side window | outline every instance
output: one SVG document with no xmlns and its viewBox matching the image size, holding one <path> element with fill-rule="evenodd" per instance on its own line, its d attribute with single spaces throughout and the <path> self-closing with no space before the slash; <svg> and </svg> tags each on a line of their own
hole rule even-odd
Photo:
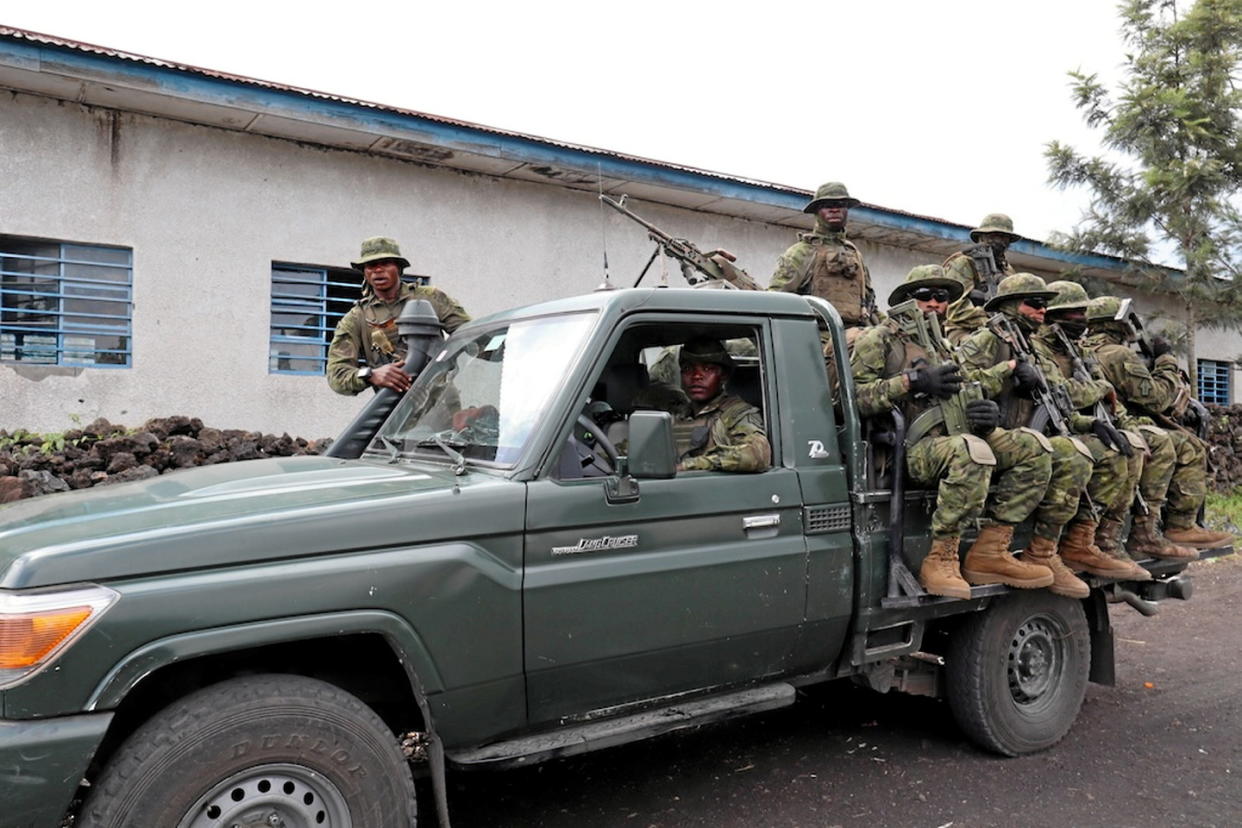
<svg viewBox="0 0 1242 828">
<path fill-rule="evenodd" d="M 712 325 L 697 323 L 637 324 L 624 332 L 593 383 L 583 415 L 594 428 L 578 420 L 562 453 L 554 476 L 564 479 L 605 476 L 614 472 L 608 452 L 596 437 L 598 432 L 624 456 L 628 447 L 628 418 L 637 410 L 666 411 L 672 415 L 679 460 L 687 461 L 686 468 L 708 465 L 695 457 L 725 458 L 712 463 L 715 471 L 761 471 L 770 465 L 771 439 L 765 395 L 766 372 L 759 327 L 750 325 Z M 682 349 L 687 350 L 687 372 L 683 373 Z"/>
<path fill-rule="evenodd" d="M 131 363 L 132 303 L 132 250 L 126 248 L 0 236 L 0 360 L 27 363 L 105 367 L 129 367 Z"/>
</svg>

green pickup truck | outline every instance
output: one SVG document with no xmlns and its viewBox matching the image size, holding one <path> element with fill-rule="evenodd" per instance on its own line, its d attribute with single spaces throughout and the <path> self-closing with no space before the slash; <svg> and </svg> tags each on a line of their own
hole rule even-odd
<svg viewBox="0 0 1242 828">
<path fill-rule="evenodd" d="M 13 826 L 403 826 L 416 824 L 413 772 L 429 773 L 440 824 L 448 824 L 445 770 L 514 766 L 614 745 L 724 718 L 793 704 L 800 686 L 848 677 L 871 687 L 944 697 L 966 735 L 985 748 L 1008 756 L 1046 749 L 1071 728 L 1089 681 L 1111 682 L 1113 655 L 1107 601 L 1124 599 L 1149 613 L 1156 599 L 1190 597 L 1182 563 L 1149 561 L 1153 582 L 1099 583 L 1085 601 L 995 586 L 974 588 L 968 601 L 927 596 L 910 577 L 928 549 L 932 492 L 907 489 L 889 473 L 904 446 L 900 423 L 862 423 L 847 379 L 833 404 L 820 336 L 847 353 L 840 319 L 827 303 L 788 294 L 729 290 L 633 289 L 606 291 L 522 308 L 470 323 L 436 349 L 414 387 L 357 442 L 359 456 L 258 460 L 182 471 L 153 479 L 0 506 L 0 825 Z M 720 339 L 738 354 L 728 389 L 761 409 L 772 449 L 773 467 L 760 473 L 676 472 L 674 421 L 657 403 L 677 393 L 659 367 L 675 347 L 698 337 Z M 402 743 L 427 754 L 412 766 Z"/>
</svg>

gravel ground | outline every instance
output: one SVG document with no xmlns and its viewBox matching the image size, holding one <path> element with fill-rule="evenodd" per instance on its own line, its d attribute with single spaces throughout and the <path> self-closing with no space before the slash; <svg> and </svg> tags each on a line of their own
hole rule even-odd
<svg viewBox="0 0 1242 828">
<path fill-rule="evenodd" d="M 792 708 L 673 736 L 512 772 L 453 774 L 449 781 L 454 828 L 508 825 L 551 826 L 919 826 L 965 828 L 976 826 L 1234 826 L 1242 824 L 1242 563 L 1238 555 L 1191 566 L 1196 590 L 1192 601 L 1164 601 L 1156 618 L 1144 618 L 1122 604 L 1111 608 L 1117 639 L 1117 686 L 1091 685 L 1077 724 L 1064 741 L 1047 753 L 1002 760 L 972 747 L 956 729 L 944 702 L 895 694 L 880 697 L 845 682 L 811 690 Z M 434 825 L 434 811 L 426 780 L 419 782 L 422 822 Z"/>
</svg>

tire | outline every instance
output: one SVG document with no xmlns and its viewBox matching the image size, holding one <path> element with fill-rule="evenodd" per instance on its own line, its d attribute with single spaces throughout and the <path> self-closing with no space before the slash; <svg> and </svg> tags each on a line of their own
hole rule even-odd
<svg viewBox="0 0 1242 828">
<path fill-rule="evenodd" d="M 1081 602 L 1044 591 L 1015 593 L 994 602 L 989 608 L 973 616 L 950 635 L 946 664 L 948 700 L 958 725 L 975 744 L 1008 757 L 1045 750 L 1060 741 L 1073 725 L 1084 699 L 1090 666 L 1090 635 Z"/>
<path fill-rule="evenodd" d="M 361 828 L 405 828 L 416 825 L 415 793 L 410 771 L 393 734 L 372 710 L 354 696 L 317 679 L 288 675 L 261 675 L 228 680 L 193 693 L 157 713 L 126 740 L 96 780 L 76 824 L 85 828 L 226 828 L 237 825 L 323 826 Z"/>
</svg>

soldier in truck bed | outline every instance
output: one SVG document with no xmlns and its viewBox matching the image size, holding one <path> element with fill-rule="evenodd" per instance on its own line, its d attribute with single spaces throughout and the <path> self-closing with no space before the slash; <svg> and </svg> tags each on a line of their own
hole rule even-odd
<svg viewBox="0 0 1242 828">
<path fill-rule="evenodd" d="M 840 314 L 847 329 L 847 337 L 851 342 L 861 327 L 877 323 L 879 319 L 875 309 L 875 296 L 869 272 L 857 247 L 846 238 L 846 224 L 849 209 L 862 202 L 850 196 L 844 184 L 837 182 L 827 182 L 819 187 L 814 198 L 804 207 L 804 212 L 816 215 L 813 232 L 799 234 L 797 242 L 786 250 L 779 260 L 768 289 L 816 296 L 830 302 Z"/>
<path fill-rule="evenodd" d="M 394 239 L 383 237 L 373 237 L 362 241 L 360 257 L 350 265 L 365 275 L 362 296 L 337 324 L 329 350 L 326 373 L 329 386 L 339 394 L 354 395 L 368 388 L 386 387 L 398 392 L 407 390 L 413 379 L 402 371 L 404 356 L 402 343 L 396 329 L 396 320 L 409 299 L 425 299 L 430 302 L 445 330 L 450 333 L 471 319 L 461 306 L 445 292 L 434 287 L 409 284 L 401 280 L 401 272 L 410 265 Z"/>
<path fill-rule="evenodd" d="M 945 330 L 946 336 L 955 346 L 975 331 L 985 326 L 988 316 L 982 307 L 987 293 L 984 274 L 969 253 L 978 247 L 980 253 L 989 254 L 997 270 L 995 277 L 997 281 L 1016 272 L 1007 260 L 1006 254 L 1010 245 L 1023 237 L 1013 232 L 1013 221 L 1007 214 L 993 213 L 985 216 L 979 226 L 970 231 L 970 239 L 975 243 L 971 248 L 953 253 L 942 263 L 947 275 L 963 284 L 966 293 L 949 308 Z"/>
<path fill-rule="evenodd" d="M 1050 477 L 1050 457 L 1032 434 L 998 428 L 999 410 L 994 401 L 979 399 L 967 403 L 965 412 L 972 433 L 948 434 L 941 426 L 908 448 L 907 470 L 911 479 L 923 485 L 938 484 L 936 508 L 932 516 L 932 547 L 919 572 L 919 582 L 930 594 L 969 599 L 971 585 L 963 578 L 958 553 L 962 533 L 982 517 L 979 536 L 967 554 L 965 566 L 979 578 L 975 583 L 1002 583 L 1032 589 L 1050 585 L 1054 577 L 1047 566 L 1017 560 L 1008 552 L 1014 526 L 1026 518 L 1035 507 Z M 897 406 L 911 424 L 919 414 L 958 393 L 962 379 L 956 363 L 938 360 L 890 319 L 863 332 L 855 344 L 850 363 L 856 389 L 858 411 L 865 416 L 880 416 Z M 943 316 L 950 303 L 964 293 L 961 283 L 948 277 L 938 264 L 916 267 L 890 296 L 890 307 L 913 298 L 922 313 Z"/>
</svg>

